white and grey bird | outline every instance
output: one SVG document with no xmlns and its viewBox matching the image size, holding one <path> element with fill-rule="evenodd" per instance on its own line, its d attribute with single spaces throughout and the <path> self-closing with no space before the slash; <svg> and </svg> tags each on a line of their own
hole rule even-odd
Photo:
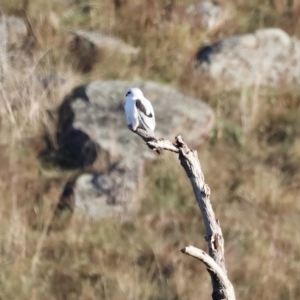
<svg viewBox="0 0 300 300">
<path fill-rule="evenodd" d="M 135 131 L 139 127 L 145 130 L 152 135 L 154 135 L 154 130 L 156 125 L 155 120 L 155 116 L 154 111 L 152 105 L 150 101 L 144 97 L 143 92 L 138 88 L 130 88 L 126 94 L 126 101 L 124 107 L 128 125 Z"/>
</svg>

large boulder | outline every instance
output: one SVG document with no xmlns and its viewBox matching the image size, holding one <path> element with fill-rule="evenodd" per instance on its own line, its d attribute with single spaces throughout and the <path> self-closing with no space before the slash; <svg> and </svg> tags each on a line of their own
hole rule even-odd
<svg viewBox="0 0 300 300">
<path fill-rule="evenodd" d="M 172 88 L 151 82 L 98 81 L 97 81 L 75 89 L 63 102 L 59 111 L 59 121 L 57 139 L 61 151 L 68 161 L 78 166 L 88 166 L 93 165 L 93 172 L 79 176 L 75 181 L 72 195 L 75 208 L 85 212 L 91 212 L 90 216 L 94 218 L 101 217 L 116 209 L 120 211 L 132 207 L 132 203 L 136 203 L 138 183 L 142 176 L 145 158 L 152 159 L 157 157 L 156 153 L 152 153 L 138 136 L 128 130 L 123 106 L 125 101 L 125 94 L 127 89 L 132 86 L 141 88 L 148 99 L 152 102 L 156 116 L 157 127 L 155 135 L 173 140 L 175 135 L 181 134 L 191 147 L 199 146 L 212 127 L 214 120 L 213 111 L 205 104 L 199 100 L 188 97 Z"/>
<path fill-rule="evenodd" d="M 226 83 L 228 87 L 240 88 L 258 85 L 269 86 L 274 86 L 280 83 L 289 84 L 300 84 L 300 42 L 298 39 L 291 37 L 286 33 L 280 29 L 265 29 L 249 34 L 234 36 L 209 46 L 200 49 L 197 55 L 196 67 L 202 73 L 222 83 Z"/>
</svg>

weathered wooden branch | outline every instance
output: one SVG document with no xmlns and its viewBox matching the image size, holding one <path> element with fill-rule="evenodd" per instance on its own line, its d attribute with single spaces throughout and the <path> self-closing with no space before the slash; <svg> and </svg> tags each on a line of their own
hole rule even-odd
<svg viewBox="0 0 300 300">
<path fill-rule="evenodd" d="M 177 146 L 172 142 L 168 140 L 162 139 L 164 138 L 159 138 L 152 136 L 147 132 L 144 130 L 140 128 L 136 128 L 138 129 L 135 131 L 132 130 L 131 127 L 127 127 L 142 138 L 146 143 L 151 150 L 159 151 L 160 150 L 167 150 L 172 152 L 179 153 L 179 150 Z"/>
<path fill-rule="evenodd" d="M 224 241 L 220 224 L 216 218 L 210 201 L 210 190 L 208 186 L 205 182 L 199 159 L 196 150 L 190 150 L 184 141 L 181 136 L 175 136 L 175 143 L 165 139 L 152 136 L 148 134 L 145 130 L 139 128 L 134 132 L 137 134 L 144 140 L 149 148 L 158 152 L 162 150 L 165 150 L 178 153 L 180 162 L 191 182 L 197 202 L 202 214 L 206 230 L 206 235 L 205 239 L 207 243 L 209 256 L 204 251 L 191 246 L 181 249 L 182 252 L 200 260 L 205 264 L 211 277 L 213 290 L 212 297 L 215 300 L 226 299 L 231 300 L 235 300 L 235 295 L 233 287 L 227 276 L 227 271 L 225 266 L 224 247 Z"/>
<path fill-rule="evenodd" d="M 213 290 L 212 299 L 235 299 L 234 289 L 225 272 L 215 260 L 205 252 L 202 250 L 192 246 L 189 246 L 182 249 L 181 248 L 181 252 L 184 253 L 201 261 L 205 264 L 210 275 L 212 280 L 213 287 L 216 286 Z"/>
</svg>

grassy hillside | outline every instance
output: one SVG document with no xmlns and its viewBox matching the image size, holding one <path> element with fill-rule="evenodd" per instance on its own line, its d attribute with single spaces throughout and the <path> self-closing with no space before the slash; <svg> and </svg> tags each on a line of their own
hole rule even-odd
<svg viewBox="0 0 300 300">
<path fill-rule="evenodd" d="M 100 222 L 72 219 L 64 230 L 55 230 L 59 225 L 53 209 L 66 182 L 74 174 L 69 171 L 45 170 L 40 166 L 39 155 L 46 148 L 45 131 L 54 137 L 55 129 L 50 111 L 57 107 L 66 93 L 78 84 L 97 79 L 148 79 L 171 85 L 208 103 L 216 111 L 216 124 L 208 140 L 198 151 L 207 182 L 212 190 L 212 203 L 224 233 L 227 269 L 238 299 L 299 299 L 300 237 L 296 230 L 300 225 L 300 117 L 300 91 L 296 88 L 252 89 L 228 91 L 219 90 L 190 71 L 190 63 L 194 53 L 201 46 L 229 36 L 268 27 L 279 27 L 300 38 L 299 20 L 300 6 L 290 1 L 223 1 L 230 14 L 229 20 L 218 31 L 206 32 L 184 18 L 183 12 L 187 4 L 194 1 L 173 1 L 111 0 L 99 1 L 1 0 L 0 7 L 4 14 L 21 16 L 28 22 L 32 44 L 30 48 L 30 62 L 21 56 L 15 61 L 5 60 L 5 80 L 0 82 L 0 192 L 1 196 L 0 207 L 0 299 L 109 299 L 113 300 L 124 299 L 172 300 L 179 299 L 209 299 L 211 292 L 210 279 L 203 265 L 181 254 L 179 248 L 191 244 L 205 250 L 204 229 L 191 187 L 174 155 L 165 154 L 153 165 L 148 166 L 141 196 L 142 206 L 135 220 L 120 223 L 118 220 L 105 220 Z M 76 69 L 69 51 L 70 30 L 81 27 L 117 35 L 130 44 L 141 48 L 140 54 L 133 61 L 117 56 L 100 59 L 90 73 L 82 73 Z M 56 73 L 67 78 L 67 83 L 47 93 L 38 81 L 38 77 Z M 182 137 L 189 133 L 182 128 Z"/>
</svg>

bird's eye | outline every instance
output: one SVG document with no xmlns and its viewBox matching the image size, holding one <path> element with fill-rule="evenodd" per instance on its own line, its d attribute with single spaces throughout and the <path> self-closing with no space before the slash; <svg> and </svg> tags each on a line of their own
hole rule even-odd
<svg viewBox="0 0 300 300">
<path fill-rule="evenodd" d="M 130 95 L 131 93 L 131 91 L 128 91 L 126 94 L 126 96 Z"/>
</svg>

